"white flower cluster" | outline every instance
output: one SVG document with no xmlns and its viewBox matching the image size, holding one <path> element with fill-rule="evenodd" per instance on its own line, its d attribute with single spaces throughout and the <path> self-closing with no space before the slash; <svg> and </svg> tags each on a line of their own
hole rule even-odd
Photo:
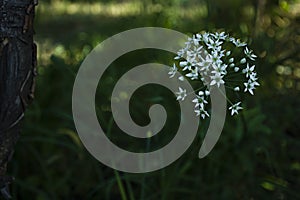
<svg viewBox="0 0 300 200">
<path fill-rule="evenodd" d="M 254 63 L 257 56 L 248 48 L 246 43 L 242 42 L 238 39 L 234 38 L 223 32 L 219 33 L 206 33 L 193 35 L 193 37 L 188 39 L 184 48 L 178 51 L 177 55 L 174 59 L 178 61 L 179 67 L 175 63 L 169 72 L 170 78 L 173 78 L 178 70 L 183 72 L 188 79 L 195 80 L 201 80 L 203 84 L 202 88 L 198 90 L 197 98 L 192 101 L 195 103 L 195 113 L 203 118 L 209 117 L 209 113 L 206 109 L 206 105 L 208 104 L 209 90 L 211 86 L 215 86 L 219 87 L 222 85 L 233 90 L 235 92 L 240 92 L 242 88 L 244 92 L 248 92 L 253 96 L 255 88 L 259 85 Z M 228 99 L 227 100 L 231 105 L 229 108 L 231 115 L 238 114 L 238 111 L 242 109 L 240 101 L 234 104 Z M 187 95 L 185 89 L 179 87 L 179 91 L 177 94 L 177 100 L 184 100 Z M 236 52 L 237 51 L 241 51 L 244 57 L 238 58 L 234 57 L 232 52 Z M 183 81 L 185 77 L 180 75 L 179 80 Z M 231 52 L 228 48 L 232 48 Z"/>
</svg>

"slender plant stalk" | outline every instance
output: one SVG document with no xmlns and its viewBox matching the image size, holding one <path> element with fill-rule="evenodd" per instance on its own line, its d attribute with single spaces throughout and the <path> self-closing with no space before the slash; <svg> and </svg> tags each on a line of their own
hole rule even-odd
<svg viewBox="0 0 300 200">
<path fill-rule="evenodd" d="M 123 183 L 121 180 L 120 176 L 117 170 L 114 170 L 115 175 L 117 182 L 120 192 L 122 200 L 127 200 L 127 197 Z"/>
</svg>

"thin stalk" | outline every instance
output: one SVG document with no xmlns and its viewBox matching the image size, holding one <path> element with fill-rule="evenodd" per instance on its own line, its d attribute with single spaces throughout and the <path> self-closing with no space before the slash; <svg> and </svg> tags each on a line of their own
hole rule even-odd
<svg viewBox="0 0 300 200">
<path fill-rule="evenodd" d="M 114 173 L 117 181 L 118 187 L 120 191 L 121 197 L 122 200 L 127 200 L 127 197 L 123 183 L 121 180 L 119 173 L 117 170 L 114 170 Z"/>
</svg>

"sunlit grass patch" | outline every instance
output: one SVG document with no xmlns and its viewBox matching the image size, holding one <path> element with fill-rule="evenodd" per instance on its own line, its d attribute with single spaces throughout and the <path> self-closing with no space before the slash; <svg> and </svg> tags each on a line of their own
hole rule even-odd
<svg viewBox="0 0 300 200">
<path fill-rule="evenodd" d="M 39 64 L 43 66 L 49 65 L 51 55 L 55 55 L 65 60 L 67 64 L 77 64 L 82 61 L 89 51 L 104 39 L 113 34 L 105 32 L 108 30 L 116 29 L 116 33 L 120 30 L 135 28 L 127 25 L 138 24 L 135 26 L 162 26 L 164 20 L 171 21 L 176 24 L 184 19 L 199 19 L 207 16 L 207 9 L 205 4 L 200 4 L 182 7 L 175 5 L 167 7 L 158 3 L 150 3 L 144 4 L 140 1 L 131 1 L 119 3 L 100 3 L 73 2 L 57 1 L 52 3 L 41 2 L 37 9 L 36 24 L 38 28 L 36 38 L 38 46 L 38 54 Z M 154 25 L 152 22 L 159 23 Z M 145 23 L 151 21 L 151 24 Z"/>
<path fill-rule="evenodd" d="M 290 12 L 293 16 L 298 17 L 296 16 L 300 16 L 300 0 L 296 0 L 298 1 L 295 1 L 295 3 L 291 4 L 289 8 L 290 8 Z"/>
<path fill-rule="evenodd" d="M 133 1 L 118 3 L 85 3 L 81 2 L 77 3 L 67 2 L 62 2 L 58 1 L 50 4 L 48 3 L 42 3 L 38 8 L 38 14 L 42 14 L 44 16 L 49 16 L 74 15 L 103 15 L 112 17 L 129 16 L 144 14 L 147 14 L 163 12 L 171 13 L 178 16 L 185 17 L 197 17 L 202 16 L 202 17 L 207 15 L 207 9 L 205 4 L 198 4 L 193 6 L 187 7 L 181 7 L 175 6 L 166 7 L 158 3 L 153 4 L 149 2 L 148 4 L 144 5 L 139 1 Z"/>
<path fill-rule="evenodd" d="M 39 6 L 38 11 L 39 12 L 43 13 L 43 15 L 55 16 L 58 15 L 72 15 L 76 14 L 87 15 L 96 15 L 100 14 L 110 16 L 122 16 L 135 15 L 140 13 L 140 7 L 141 9 L 140 3 L 136 2 L 114 3 L 108 4 L 100 3 L 87 3 L 79 2 L 81 3 L 61 2 L 55 2 L 50 4 L 48 3 L 43 3 Z"/>
</svg>

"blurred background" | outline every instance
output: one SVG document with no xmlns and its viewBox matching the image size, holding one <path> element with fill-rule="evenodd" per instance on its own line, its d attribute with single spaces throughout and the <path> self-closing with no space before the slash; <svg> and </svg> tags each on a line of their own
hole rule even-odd
<svg viewBox="0 0 300 200">
<path fill-rule="evenodd" d="M 13 160 L 9 166 L 9 173 L 17 178 L 11 190 L 15 199 L 33 199 L 40 200 L 57 199 L 140 200 L 161 199 L 165 200 L 182 199 L 300 199 L 300 142 L 299 138 L 300 122 L 300 0 L 133 0 L 43 0 L 37 8 L 36 23 L 36 39 L 38 46 L 39 74 L 37 78 L 36 99 L 27 112 L 22 135 L 17 145 Z M 197 138 L 184 156 L 166 168 L 155 172 L 144 174 L 133 174 L 118 172 L 103 165 L 90 155 L 79 140 L 72 118 L 71 101 L 72 89 L 78 68 L 85 57 L 97 44 L 111 36 L 125 30 L 146 26 L 155 26 L 173 29 L 190 35 L 202 31 L 225 31 L 248 42 L 258 56 L 257 69 L 261 85 L 254 96 L 248 95 L 242 96 L 244 108 L 242 114 L 234 117 L 227 117 L 225 128 L 218 143 L 208 157 L 200 160 L 197 155 L 207 128 L 209 121 L 201 121 Z M 136 124 L 145 125 L 150 122 L 147 113 L 150 106 L 156 102 L 164 105 L 168 113 L 168 120 L 162 132 L 150 140 L 135 139 L 131 138 L 118 129 L 113 120 L 110 108 L 110 96 L 113 88 L 119 78 L 131 68 L 137 65 L 152 62 L 158 62 L 172 66 L 174 55 L 163 51 L 149 49 L 131 52 L 117 59 L 106 72 L 99 85 L 96 100 L 98 119 L 112 141 L 123 148 L 134 151 L 152 151 L 165 145 L 175 136 L 180 117 L 179 106 L 171 92 L 157 85 L 141 87 L 131 99 L 131 115 Z"/>
</svg>

